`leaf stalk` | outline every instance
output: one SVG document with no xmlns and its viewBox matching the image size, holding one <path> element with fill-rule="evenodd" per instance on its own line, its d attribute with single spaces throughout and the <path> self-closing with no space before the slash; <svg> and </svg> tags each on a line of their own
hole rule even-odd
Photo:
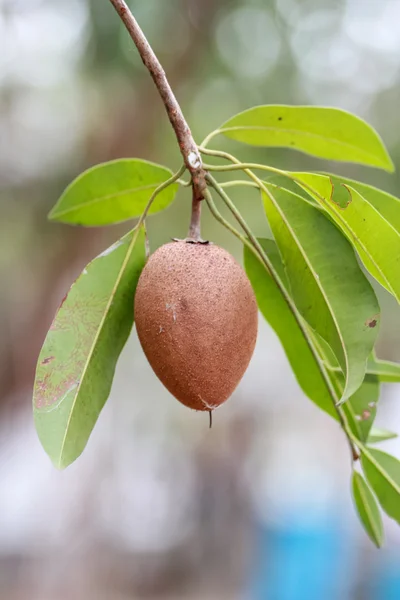
<svg viewBox="0 0 400 600">
<path fill-rule="evenodd" d="M 344 415 L 341 408 L 337 405 L 339 400 L 323 361 L 320 357 L 309 335 L 305 325 L 295 304 L 279 276 L 272 263 L 245 220 L 225 191 L 219 185 L 212 175 L 209 172 L 206 176 L 207 182 L 212 186 L 227 206 L 248 237 L 257 252 L 258 258 L 262 263 L 276 284 L 293 315 L 315 360 L 329 393 L 336 410 L 340 424 L 347 438 L 351 452 L 352 461 L 358 460 L 358 455 L 349 434 L 349 429 Z M 252 171 L 246 169 L 245 171 L 263 191 L 268 194 L 268 190 Z M 236 161 L 235 157 L 231 157 Z"/>
</svg>

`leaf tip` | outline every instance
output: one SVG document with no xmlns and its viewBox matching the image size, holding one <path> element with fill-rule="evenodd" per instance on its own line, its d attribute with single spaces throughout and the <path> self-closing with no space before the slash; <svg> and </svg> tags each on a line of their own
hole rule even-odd
<svg viewBox="0 0 400 600">
<path fill-rule="evenodd" d="M 57 215 L 56 206 L 54 206 L 47 215 L 47 219 L 50 221 L 54 221 L 57 220 Z"/>
<path fill-rule="evenodd" d="M 374 164 L 369 165 L 374 166 L 383 170 L 389 173 L 394 173 L 396 169 L 392 159 L 386 147 L 381 139 L 379 138 L 380 143 L 381 147 L 381 154 L 379 158 L 379 163 L 378 161 Z"/>
<path fill-rule="evenodd" d="M 63 471 L 74 462 L 75 459 L 71 460 L 66 460 L 61 456 L 57 458 L 54 458 L 50 457 L 52 463 L 55 468 L 59 471 Z"/>
<path fill-rule="evenodd" d="M 394 173 L 396 169 L 394 164 L 390 156 L 388 154 L 387 159 L 387 166 L 385 169 L 386 171 L 390 173 Z"/>
<path fill-rule="evenodd" d="M 383 141 L 377 132 L 376 135 L 378 137 L 382 151 L 380 164 L 376 166 L 378 166 L 387 172 L 392 173 L 396 172 L 395 171 L 395 166 L 389 153 Z"/>
</svg>

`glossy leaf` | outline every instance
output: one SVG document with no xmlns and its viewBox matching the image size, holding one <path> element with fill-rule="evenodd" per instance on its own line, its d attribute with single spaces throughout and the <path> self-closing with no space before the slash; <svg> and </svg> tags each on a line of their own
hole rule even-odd
<svg viewBox="0 0 400 600">
<path fill-rule="evenodd" d="M 129 233 L 90 263 L 72 286 L 62 303 L 55 317 L 45 341 L 39 357 L 34 390 L 34 411 L 36 428 L 42 444 L 55 465 L 60 468 L 66 467 L 78 457 L 83 450 L 110 391 L 117 360 L 131 330 L 133 322 L 133 299 L 138 279 L 145 262 L 145 233 L 143 226 Z"/>
<path fill-rule="evenodd" d="M 337 415 L 331 396 L 308 343 L 279 289 L 264 267 L 249 249 L 245 247 L 244 252 L 244 261 L 246 272 L 254 290 L 259 308 L 265 319 L 273 329 L 280 340 L 298 382 L 305 394 L 320 408 L 337 420 Z M 274 241 L 265 239 L 259 240 L 282 280 L 287 285 L 286 277 L 279 252 Z"/>
<path fill-rule="evenodd" d="M 357 190 L 364 187 L 360 184 L 356 188 L 346 184 L 346 186 L 336 184 L 332 187 L 332 180 L 327 176 L 309 173 L 294 173 L 295 178 L 307 185 L 306 189 L 328 213 L 347 237 L 355 248 L 364 264 L 373 277 L 400 301 L 400 230 L 395 229 L 399 224 L 399 216 L 395 218 L 396 227 L 386 219 L 376 207 L 382 207 L 386 200 L 388 207 L 385 214 L 395 214 L 396 199 L 382 198 L 369 189 L 368 194 L 369 198 L 375 197 L 374 206 Z"/>
<path fill-rule="evenodd" d="M 255 107 L 238 114 L 227 121 L 220 127 L 219 132 L 232 139 L 256 146 L 289 147 L 325 159 L 341 161 L 348 161 L 381 168 L 390 171 L 394 170 L 392 162 L 380 138 L 373 128 L 364 121 L 348 112 L 333 108 L 305 106 L 266 105 Z"/>
<path fill-rule="evenodd" d="M 355 507 L 361 522 L 366 532 L 370 538 L 377 547 L 381 547 L 384 539 L 383 523 L 379 507 L 371 490 L 362 475 L 354 470 L 352 477 L 352 491 Z"/>
<path fill-rule="evenodd" d="M 76 178 L 66 189 L 49 215 L 49 219 L 75 225 L 92 226 L 102 226 L 120 222 L 140 216 L 152 194 L 159 185 L 169 179 L 173 173 L 165 167 L 144 160 L 134 159 L 120 159 L 97 165 L 89 169 Z M 179 185 L 175 183 L 169 186 L 157 195 L 148 214 L 153 214 L 166 208 L 173 202 Z"/>
<path fill-rule="evenodd" d="M 373 427 L 370 432 L 368 438 L 368 442 L 369 444 L 373 444 L 397 438 L 399 434 L 389 431 L 380 429 Z"/>
<path fill-rule="evenodd" d="M 366 361 L 372 350 L 377 336 L 380 309 L 373 289 L 360 269 L 351 246 L 345 238 L 323 213 L 305 202 L 298 196 L 286 190 L 269 185 L 270 195 L 263 193 L 263 200 L 268 220 L 284 262 L 293 297 L 300 312 L 309 324 L 331 347 L 345 376 L 343 399 L 350 397 L 362 384 L 366 369 Z"/>
<path fill-rule="evenodd" d="M 361 446 L 361 461 L 364 472 L 369 483 L 376 495 L 384 511 L 392 518 L 400 523 L 400 461 L 396 458 L 380 450 L 372 448 Z"/>
</svg>

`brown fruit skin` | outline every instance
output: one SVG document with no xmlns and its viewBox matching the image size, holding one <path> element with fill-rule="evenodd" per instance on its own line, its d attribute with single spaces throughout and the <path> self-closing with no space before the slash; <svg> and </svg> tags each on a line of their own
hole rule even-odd
<svg viewBox="0 0 400 600">
<path fill-rule="evenodd" d="M 134 312 L 137 331 L 144 352 L 155 373 L 164 385 L 181 403 L 195 410 L 210 411 L 228 399 L 237 386 L 246 370 L 254 350 L 257 335 L 258 317 L 257 303 L 249 280 L 241 267 L 227 251 L 213 244 L 194 244 L 180 241 L 163 245 L 150 257 L 140 277 L 135 295 Z"/>
</svg>

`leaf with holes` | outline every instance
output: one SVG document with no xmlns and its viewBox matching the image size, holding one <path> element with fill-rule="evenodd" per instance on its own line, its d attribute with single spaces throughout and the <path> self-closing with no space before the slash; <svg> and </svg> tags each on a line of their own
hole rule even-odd
<svg viewBox="0 0 400 600">
<path fill-rule="evenodd" d="M 340 185 L 338 178 L 333 178 L 323 175 L 308 173 L 293 173 L 297 180 L 327 212 L 353 245 L 367 269 L 375 279 L 400 301 L 400 219 L 396 211 L 400 214 L 400 202 L 392 196 L 376 191 L 371 187 L 355 182 L 356 187 L 348 184 Z M 358 191 L 367 192 L 369 200 Z M 381 212 L 383 205 L 387 207 Z"/>
<path fill-rule="evenodd" d="M 259 308 L 264 317 L 273 329 L 280 340 L 299 384 L 303 391 L 316 405 L 335 419 L 338 418 L 328 387 L 320 371 L 317 360 L 310 349 L 310 345 L 283 297 L 279 289 L 265 268 L 249 249 L 244 247 L 244 261 L 246 272 L 254 290 Z M 287 281 L 280 255 L 275 242 L 267 239 L 260 239 L 259 241 L 273 264 L 283 282 L 287 287 Z"/>
<path fill-rule="evenodd" d="M 368 443 L 371 444 L 379 443 L 385 441 L 392 439 L 398 438 L 398 434 L 390 431 L 380 429 L 373 427 L 370 432 L 368 438 Z"/>
<path fill-rule="evenodd" d="M 217 132 L 235 140 L 256 146 L 285 147 L 293 148 L 320 158 L 332 160 L 353 162 L 381 168 L 390 172 L 394 170 L 393 164 L 382 141 L 373 128 L 361 119 L 345 111 L 339 109 L 323 107 L 276 105 L 255 106 L 236 115 L 223 124 Z"/>
<path fill-rule="evenodd" d="M 51 220 L 75 225 L 92 226 L 101 226 L 113 224 L 140 216 L 156 188 L 171 177 L 172 172 L 165 167 L 141 159 L 120 159 L 97 165 L 89 169 L 76 178 L 67 188 L 49 214 Z M 169 186 L 157 195 L 148 214 L 159 212 L 168 207 L 174 200 L 178 187 L 176 183 Z"/>
<path fill-rule="evenodd" d="M 400 461 L 396 458 L 380 450 L 367 447 L 361 446 L 361 460 L 363 469 L 369 483 L 376 495 L 380 504 L 385 512 L 400 524 Z"/>
<path fill-rule="evenodd" d="M 351 245 L 323 213 L 305 202 L 298 196 L 286 190 L 268 185 L 262 196 L 267 217 L 282 257 L 290 285 L 291 293 L 300 312 L 309 325 L 327 342 L 333 351 L 345 376 L 343 399 L 349 398 L 360 386 L 364 380 L 367 359 L 373 348 L 377 336 L 380 311 L 377 299 L 370 284 L 360 269 Z"/>
<path fill-rule="evenodd" d="M 348 195 L 345 188 L 342 184 L 347 185 L 359 192 L 382 216 L 387 221 L 400 233 L 400 199 L 384 191 L 370 185 L 355 180 L 326 173 L 330 179 L 335 188 L 339 188 L 338 193 L 342 191 L 342 195 L 348 200 Z M 340 196 L 337 197 L 340 201 Z"/>
<path fill-rule="evenodd" d="M 81 454 L 109 394 L 117 360 L 131 330 L 133 322 L 133 300 L 138 279 L 145 262 L 145 230 L 141 227 L 130 232 L 90 263 L 72 286 L 62 303 L 50 328 L 39 357 L 34 390 L 34 411 L 36 428 L 43 447 L 58 468 L 65 468 Z"/>
<path fill-rule="evenodd" d="M 361 522 L 366 532 L 375 545 L 379 548 L 383 545 L 384 536 L 383 523 L 379 507 L 371 490 L 362 475 L 354 470 L 352 477 L 352 491 L 355 507 Z"/>
</svg>

